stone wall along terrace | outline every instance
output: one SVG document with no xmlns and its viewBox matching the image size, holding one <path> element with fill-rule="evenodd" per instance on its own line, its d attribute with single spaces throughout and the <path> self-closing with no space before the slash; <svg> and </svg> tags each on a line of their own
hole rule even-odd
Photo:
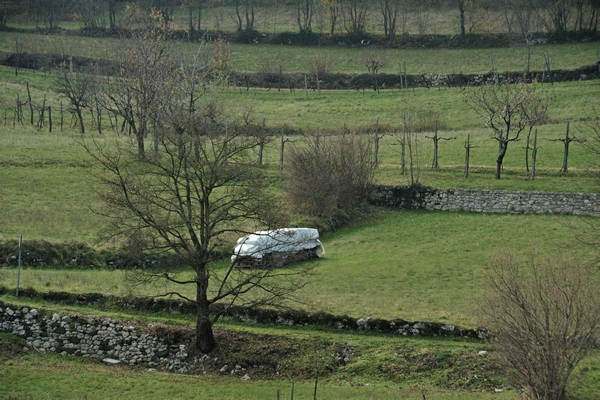
<svg viewBox="0 0 600 400">
<path fill-rule="evenodd" d="M 391 186 L 378 186 L 374 190 L 370 200 L 373 204 L 395 208 L 408 208 L 434 210 L 497 213 L 548 214 L 562 214 L 595 216 L 600 217 L 600 194 L 590 193 L 568 193 L 534 192 L 452 189 L 444 190 L 418 189 L 417 193 Z M 411 194 L 409 199 L 407 194 Z"/>
</svg>

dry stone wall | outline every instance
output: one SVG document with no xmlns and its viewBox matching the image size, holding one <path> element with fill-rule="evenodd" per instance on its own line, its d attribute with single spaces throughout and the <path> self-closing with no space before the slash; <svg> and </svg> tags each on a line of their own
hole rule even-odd
<svg viewBox="0 0 600 400">
<path fill-rule="evenodd" d="M 600 194 L 590 193 L 568 193 L 534 192 L 455 189 L 441 190 L 434 190 L 427 188 L 418 188 L 414 190 L 392 186 L 376 186 L 371 195 L 370 202 L 377 205 L 395 208 L 409 208 L 416 209 L 494 213 L 552 214 L 586 215 L 600 217 Z"/>
<path fill-rule="evenodd" d="M 56 313 L 50 314 L 26 307 L 13 307 L 0 303 L 0 332 L 8 332 L 23 338 L 26 342 L 27 346 L 32 347 L 41 352 L 52 352 L 100 359 L 110 364 L 124 363 L 131 365 L 143 365 L 151 367 L 163 368 L 176 373 L 187 373 L 186 362 L 188 358 L 188 353 L 185 345 L 169 346 L 156 336 L 141 332 L 135 327 L 123 324 L 114 320 L 99 318 L 85 318 L 62 315 Z"/>
</svg>

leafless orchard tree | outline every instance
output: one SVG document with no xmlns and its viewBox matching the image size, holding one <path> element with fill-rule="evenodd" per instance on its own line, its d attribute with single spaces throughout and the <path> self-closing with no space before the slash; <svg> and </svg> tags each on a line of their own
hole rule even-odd
<svg viewBox="0 0 600 400">
<path fill-rule="evenodd" d="M 401 0 L 379 0 L 378 2 L 382 14 L 383 20 L 384 33 L 387 39 L 391 41 L 394 40 L 397 30 L 397 25 L 398 15 L 400 10 L 401 4 Z"/>
<path fill-rule="evenodd" d="M 583 266 L 573 265 L 555 260 L 540 264 L 532 263 L 523 267 L 508 255 L 491 260 L 489 275 L 490 289 L 487 293 L 482 310 L 485 325 L 489 330 L 490 337 L 495 346 L 495 353 L 499 361 L 511 371 L 513 382 L 525 390 L 528 398 L 539 400 L 565 400 L 565 390 L 569 377 L 576 366 L 588 353 L 594 343 L 600 321 L 600 287 L 597 270 Z"/>
<path fill-rule="evenodd" d="M 97 87 L 94 78 L 89 74 L 69 72 L 64 72 L 61 77 L 56 80 L 56 91 L 66 97 L 69 102 L 71 110 L 77 115 L 81 134 L 85 134 L 85 126 L 83 118 L 83 111 L 89 106 Z"/>
<path fill-rule="evenodd" d="M 379 85 L 377 79 L 377 75 L 380 71 L 386 64 L 385 58 L 375 51 L 371 51 L 367 50 L 363 57 L 363 63 L 367 69 L 368 72 L 372 75 L 373 81 L 373 88 L 375 91 L 379 91 Z"/>
<path fill-rule="evenodd" d="M 329 21 L 329 25 L 330 29 L 329 30 L 331 35 L 335 35 L 335 31 L 341 12 L 341 4 L 343 0 L 321 0 Z"/>
<path fill-rule="evenodd" d="M 449 137 L 447 138 L 439 136 L 439 130 L 444 128 L 445 124 L 440 113 L 435 111 L 420 112 L 413 124 L 413 130 L 416 132 L 433 132 L 434 136 L 425 136 L 425 138 L 432 140 L 434 147 L 433 152 L 432 169 L 439 169 L 439 141 L 446 141 L 455 140 L 457 137 Z"/>
<path fill-rule="evenodd" d="M 341 12 L 347 33 L 352 34 L 361 34 L 366 31 L 367 13 L 368 15 L 369 2 L 362 0 L 341 0 Z"/>
<path fill-rule="evenodd" d="M 315 12 L 315 7 L 314 0 L 296 0 L 297 22 L 299 29 L 300 33 L 312 32 L 312 24 L 313 16 Z"/>
<path fill-rule="evenodd" d="M 558 141 L 563 143 L 563 161 L 562 166 L 560 172 L 564 174 L 568 173 L 568 161 L 570 146 L 572 142 L 581 143 L 585 142 L 585 139 L 574 137 L 576 136 L 570 136 L 570 122 L 568 121 L 566 126 L 565 137 L 557 139 L 548 139 L 551 141 Z"/>
<path fill-rule="evenodd" d="M 254 30 L 255 16 L 255 0 L 235 0 L 235 9 L 237 25 L 237 31 L 250 31 Z"/>
<path fill-rule="evenodd" d="M 538 107 L 543 95 L 539 90 L 537 84 L 515 84 L 507 85 L 488 85 L 464 91 L 466 103 L 484 120 L 486 126 L 493 131 L 493 138 L 499 143 L 499 150 L 496 162 L 496 179 L 500 179 L 503 161 L 510 143 L 517 141 L 524 130 L 533 128 L 540 121 L 530 118 L 533 114 L 532 108 Z"/>
<path fill-rule="evenodd" d="M 172 76 L 174 66 L 169 59 L 172 51 L 168 38 L 168 31 L 162 18 L 156 15 L 147 20 L 145 28 L 123 38 L 120 54 L 120 69 L 117 76 L 108 78 L 103 89 L 103 105 L 110 112 L 121 117 L 135 137 L 137 142 L 138 156 L 142 160 L 145 156 L 145 146 L 144 141 L 150 131 L 150 127 L 157 114 L 163 91 L 164 82 Z"/>
</svg>

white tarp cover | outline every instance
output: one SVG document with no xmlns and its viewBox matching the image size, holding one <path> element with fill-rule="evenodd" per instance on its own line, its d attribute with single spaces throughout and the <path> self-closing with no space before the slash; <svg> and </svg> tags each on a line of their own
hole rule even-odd
<svg viewBox="0 0 600 400">
<path fill-rule="evenodd" d="M 267 254 L 277 252 L 282 252 L 295 253 L 304 250 L 314 249 L 318 247 L 317 254 L 319 258 L 325 253 L 322 244 L 319 239 L 319 234 L 317 229 L 307 228 L 282 228 L 277 230 L 267 231 L 259 231 L 244 237 L 239 238 L 231 259 L 233 263 L 237 258 L 248 257 L 256 259 L 261 259 Z"/>
</svg>

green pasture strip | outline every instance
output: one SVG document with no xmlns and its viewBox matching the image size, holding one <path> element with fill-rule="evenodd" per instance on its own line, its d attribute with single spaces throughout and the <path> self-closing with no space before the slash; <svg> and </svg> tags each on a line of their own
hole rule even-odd
<svg viewBox="0 0 600 400">
<path fill-rule="evenodd" d="M 223 329 L 301 339 L 321 339 L 346 343 L 354 347 L 355 355 L 350 364 L 324 379 L 320 379 L 319 398 L 338 398 L 343 395 L 359 398 L 410 398 L 420 399 L 422 389 L 429 398 L 484 399 L 491 398 L 510 399 L 515 398 L 514 390 L 492 395 L 485 393 L 444 388 L 439 385 L 449 384 L 455 368 L 422 370 L 412 368 L 408 375 L 393 373 L 407 368 L 399 354 L 408 351 L 412 354 L 420 354 L 425 358 L 434 356 L 441 360 L 454 355 L 471 356 L 483 349 L 493 352 L 491 346 L 462 339 L 420 338 L 401 338 L 373 333 L 335 331 L 313 327 L 285 327 L 224 322 L 217 324 L 218 329 Z M 144 390 L 131 392 L 141 398 L 152 398 L 156 395 L 185 397 L 185 390 L 194 390 L 204 386 L 213 387 L 202 394 L 215 390 L 215 399 L 225 398 L 227 392 L 218 390 L 225 385 L 232 390 L 231 394 L 246 399 L 270 397 L 270 392 L 282 387 L 282 398 L 287 398 L 291 384 L 288 376 L 278 379 L 259 381 L 242 382 L 237 378 L 211 376 L 205 377 L 184 377 L 161 373 L 150 373 L 140 368 L 108 367 L 92 360 L 48 354 L 28 353 L 14 356 L 6 361 L 1 359 L 0 378 L 10 377 L 7 382 L 41 381 L 42 386 L 50 383 L 45 380 L 52 377 L 55 382 L 49 389 L 52 398 L 76 384 L 67 379 L 68 372 L 95 379 L 99 382 L 114 382 L 99 388 L 97 384 L 84 384 L 91 395 L 95 396 L 96 390 L 107 390 L 114 394 L 122 390 L 121 381 L 132 382 L 136 379 L 152 381 L 152 392 L 147 394 Z M 121 319 L 143 323 L 154 322 L 191 325 L 193 321 L 189 316 L 134 312 L 100 310 L 85 306 L 69 306 L 43 301 L 4 295 L 0 299 L 13 305 L 39 308 L 49 311 L 90 317 L 95 316 Z M 596 350 L 575 371 L 568 393 L 576 394 L 578 399 L 593 399 L 599 394 L 596 382 L 599 370 L 600 354 Z M 5 391 L 21 398 L 36 398 L 35 386 L 11 384 Z M 311 382 L 296 382 L 296 398 L 312 398 Z M 475 364 L 468 364 L 470 369 L 459 379 L 467 379 L 477 372 Z M 0 343 L 15 341 L 11 335 L 0 334 Z M 247 391 L 248 387 L 257 389 L 257 393 Z M 183 394 L 178 392 L 171 390 L 184 390 Z M 175 388 L 165 383 L 171 382 Z M 190 384 L 197 386 L 189 389 Z"/>
<path fill-rule="evenodd" d="M 482 127 L 484 122 L 464 101 L 463 88 L 388 90 L 377 93 L 371 90 L 362 91 L 350 90 L 309 91 L 307 95 L 302 89 L 294 92 L 260 89 L 249 90 L 230 88 L 219 92 L 218 97 L 233 114 L 239 114 L 251 110 L 256 120 L 270 126 L 287 125 L 305 130 L 331 129 L 341 129 L 344 125 L 351 128 L 379 123 L 397 127 L 401 126 L 402 114 L 434 111 L 441 112 L 444 126 L 453 130 Z M 550 122 L 587 120 L 598 116 L 600 108 L 600 80 L 566 82 L 554 84 L 544 84 L 541 90 L 551 96 L 548 115 Z M 54 130 L 56 129 L 61 96 L 52 90 L 56 84 L 56 75 L 39 71 L 22 70 L 18 76 L 14 76 L 14 70 L 8 67 L 0 67 L 0 126 L 4 124 L 4 114 L 7 114 L 7 123 L 12 126 L 12 113 L 18 92 L 22 102 L 27 96 L 25 86 L 28 81 L 33 90 L 32 95 L 35 104 L 41 104 L 44 93 L 53 109 Z M 86 109 L 87 131 L 92 132 L 90 114 Z M 105 112 L 103 130 L 108 131 L 110 126 Z M 29 119 L 29 110 L 26 104 L 23 109 L 27 123 Z M 65 124 L 70 124 L 70 115 L 66 114 Z M 68 103 L 63 99 L 65 110 Z"/>
<path fill-rule="evenodd" d="M 584 263 L 594 256 L 590 248 L 579 243 L 577 239 L 587 227 L 588 218 L 567 216 L 493 215 L 446 212 L 408 212 L 388 211 L 371 220 L 339 231 L 322 239 L 327 253 L 323 259 L 288 267 L 292 269 L 309 265 L 314 267 L 309 284 L 296 294 L 301 303 L 291 303 L 290 306 L 310 311 L 324 311 L 340 315 L 347 314 L 354 317 L 434 321 L 470 327 L 480 326 L 478 300 L 486 289 L 485 278 L 486 264 L 496 254 L 509 252 L 525 263 L 532 258 L 543 260 L 550 254 L 558 254 L 574 263 Z M 133 286 L 126 271 L 100 270 L 70 270 L 25 268 L 21 273 L 21 285 L 40 291 L 65 291 L 75 293 L 95 292 L 123 296 L 157 295 L 177 288 L 190 297 L 194 295 L 194 287 L 182 287 L 162 282 Z M 7 287 L 16 286 L 16 268 L 1 268 L 0 273 L 0 284 Z M 181 269 L 177 276 L 181 279 L 192 277 L 192 270 Z"/>
<path fill-rule="evenodd" d="M 279 92 L 275 90 L 253 89 L 247 92 L 243 89 L 233 90 L 225 98 L 233 106 L 251 108 L 260 122 L 264 119 L 267 126 L 277 126 L 285 123 L 291 126 L 310 130 L 327 129 L 340 129 L 344 124 L 350 128 L 378 123 L 401 127 L 402 113 L 415 113 L 429 111 L 440 112 L 447 128 L 457 130 L 473 127 L 482 127 L 485 123 L 464 101 L 463 90 L 459 88 L 430 89 L 420 88 L 412 90 L 389 90 L 378 93 L 371 90 L 362 91 L 350 90 L 309 92 L 307 96 L 303 90 L 296 90 L 293 94 L 285 90 Z M 552 96 L 548 114 L 551 121 L 581 120 L 597 117 L 600 106 L 600 80 L 559 83 L 554 85 L 544 84 L 542 89 Z"/>
<path fill-rule="evenodd" d="M 103 204 L 95 193 L 101 190 L 94 175 L 99 172 L 78 142 L 80 135 L 69 132 L 50 134 L 29 128 L 14 129 L 0 126 L 0 196 L 2 203 L 0 210 L 0 239 L 16 238 L 22 232 L 27 239 L 41 239 L 53 241 L 71 240 L 100 246 L 95 241 L 106 220 L 94 211 L 101 211 Z M 494 164 L 498 146 L 486 130 L 474 130 L 471 137 L 472 142 L 479 147 L 471 151 L 471 173 L 468 179 L 463 178 L 464 151 L 462 147 L 465 133 L 443 132 L 444 137 L 457 136 L 457 140 L 441 143 L 439 151 L 441 170 L 430 169 L 432 146 L 431 141 L 420 141 L 419 170 L 417 174 L 421 183 L 437 188 L 462 188 L 508 190 L 571 192 L 599 192 L 597 158 L 582 144 L 573 143 L 570 152 L 570 172 L 566 175 L 558 173 L 562 160 L 562 143 L 542 140 L 538 158 L 538 175 L 535 181 L 528 180 L 525 168 L 523 142 L 514 143 L 509 146 L 502 180 L 494 180 Z M 376 172 L 376 182 L 384 184 L 409 184 L 409 173 L 401 174 L 400 148 L 395 137 L 387 136 L 382 141 L 379 158 L 380 166 Z M 276 139 L 265 148 L 265 172 L 271 188 L 277 196 L 282 194 L 282 184 L 286 171 L 278 171 L 279 145 Z M 540 128 L 540 138 L 557 138 L 562 136 L 564 127 L 560 125 L 547 125 Z M 94 135 L 94 139 L 109 146 L 114 140 L 114 133 L 110 132 L 101 137 Z M 295 142 L 287 146 L 303 146 L 297 137 Z M 581 132 L 584 133 L 585 124 L 580 124 Z M 152 142 L 146 141 L 149 149 Z"/>
<path fill-rule="evenodd" d="M 441 73 L 486 73 L 493 69 L 494 64 L 497 71 L 525 71 L 527 64 L 527 50 L 524 46 L 513 48 L 483 49 L 430 49 L 418 50 L 396 49 L 368 49 L 369 53 L 377 54 L 386 63 L 380 71 L 384 73 L 399 73 L 401 64 L 406 64 L 408 74 Z M 360 48 L 336 47 L 301 47 L 293 46 L 229 44 L 231 70 L 251 72 L 279 72 L 279 66 L 285 72 L 309 72 L 316 56 L 324 57 L 328 60 L 329 72 L 342 73 L 367 73 L 364 61 L 367 50 Z M 46 35 L 30 33 L 0 32 L 0 51 L 14 52 L 15 39 L 22 43 L 24 52 L 28 53 L 73 55 L 111 60 L 116 58 L 122 42 L 116 38 L 99 38 L 69 35 Z M 597 62 L 597 42 L 534 46 L 532 52 L 530 70 L 543 70 L 545 66 L 544 53 L 551 59 L 551 69 L 572 69 Z M 175 46 L 175 57 L 188 61 L 201 45 L 193 42 L 178 41 Z"/>
</svg>

